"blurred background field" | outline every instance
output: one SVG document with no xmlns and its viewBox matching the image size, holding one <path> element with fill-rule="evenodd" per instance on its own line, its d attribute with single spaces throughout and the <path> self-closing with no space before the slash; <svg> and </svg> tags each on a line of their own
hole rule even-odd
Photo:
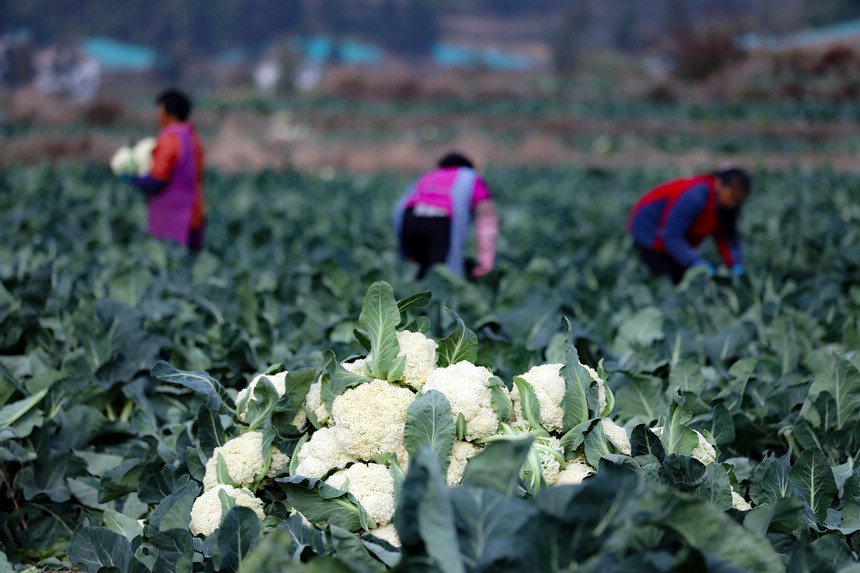
<svg viewBox="0 0 860 573">
<path fill-rule="evenodd" d="M 0 7 L 0 166 L 58 160 L 105 162 L 119 145 L 154 130 L 152 98 L 164 86 L 179 85 L 196 99 L 195 118 L 207 148 L 210 167 L 233 172 L 285 168 L 371 172 L 384 169 L 413 173 L 426 168 L 446 148 L 461 148 L 482 164 L 668 167 L 690 172 L 728 163 L 772 169 L 800 167 L 856 172 L 860 113 L 860 9 L 854 1 L 690 0 L 650 0 L 636 3 L 545 0 L 530 3 L 502 2 L 389 1 L 267 2 L 152 3 L 145 10 L 92 0 L 53 6 L 36 0 Z"/>
</svg>

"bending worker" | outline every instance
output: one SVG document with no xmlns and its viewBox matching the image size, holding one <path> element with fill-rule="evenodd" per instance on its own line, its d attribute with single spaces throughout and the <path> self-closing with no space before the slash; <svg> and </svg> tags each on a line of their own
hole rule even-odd
<svg viewBox="0 0 860 573">
<path fill-rule="evenodd" d="M 419 264 L 418 279 L 423 278 L 431 265 L 443 263 L 454 273 L 479 278 L 491 271 L 494 265 L 499 222 L 496 208 L 489 189 L 476 171 L 470 159 L 458 152 L 451 152 L 441 158 L 436 169 L 420 177 L 407 191 L 398 203 L 392 216 L 392 223 L 400 244 L 401 255 Z M 477 264 L 466 260 L 465 252 L 473 216 L 476 230 Z"/>
<path fill-rule="evenodd" d="M 750 176 L 742 169 L 731 168 L 719 172 L 674 180 L 664 183 L 649 191 L 637 201 L 629 213 L 627 226 L 642 260 L 654 275 L 666 275 L 677 285 L 687 269 L 697 265 L 705 267 L 712 276 L 715 271 L 711 264 L 700 256 L 696 248 L 706 236 L 713 235 L 721 257 L 727 267 L 736 275 L 743 274 L 744 270 L 741 247 L 737 230 L 737 222 L 741 205 L 751 190 Z"/>
<path fill-rule="evenodd" d="M 185 94 L 177 90 L 170 89 L 163 92 L 156 98 L 156 113 L 160 128 L 153 154 L 153 163 L 149 174 L 127 179 L 147 195 L 149 217 L 148 233 L 157 238 L 174 240 L 195 252 L 202 248 L 205 225 L 204 202 L 202 190 L 203 166 L 203 150 L 192 124 L 188 121 L 191 111 L 191 102 Z"/>
</svg>

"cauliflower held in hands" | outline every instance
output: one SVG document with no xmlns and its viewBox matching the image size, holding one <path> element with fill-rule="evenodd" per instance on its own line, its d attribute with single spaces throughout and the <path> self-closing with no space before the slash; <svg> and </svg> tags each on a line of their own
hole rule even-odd
<svg viewBox="0 0 860 573">
<path fill-rule="evenodd" d="M 348 479 L 347 489 L 352 494 L 378 526 L 382 526 L 392 522 L 395 513 L 394 480 L 386 466 L 374 463 L 365 464 L 359 463 L 331 475 L 325 482 L 333 487 L 341 488 Z"/>
<path fill-rule="evenodd" d="M 137 170 L 137 175 L 141 176 L 146 175 L 151 171 L 153 162 L 153 152 L 156 145 L 156 139 L 153 137 L 145 137 L 136 143 L 132 150 L 133 155 Z"/>
<path fill-rule="evenodd" d="M 197 535 L 201 534 L 208 537 L 220 526 L 222 515 L 222 504 L 219 494 L 223 490 L 227 495 L 235 500 L 236 505 L 247 507 L 253 510 L 261 521 L 264 519 L 263 502 L 251 494 L 248 490 L 238 489 L 228 485 L 220 484 L 206 491 L 195 500 L 190 513 L 191 519 L 189 526 L 192 534 Z"/>
<path fill-rule="evenodd" d="M 134 158 L 132 150 L 129 146 L 122 146 L 115 152 L 110 161 L 110 168 L 115 175 L 132 175 L 136 174 L 136 167 L 134 164 Z"/>
<path fill-rule="evenodd" d="M 492 405 L 489 384 L 492 374 L 487 368 L 474 365 L 467 361 L 462 361 L 443 368 L 438 368 L 431 373 L 424 386 L 423 391 L 437 390 L 443 393 L 450 403 L 452 416 L 456 420 L 462 412 L 466 422 L 466 441 L 473 441 L 496 433 L 500 420 Z"/>
<path fill-rule="evenodd" d="M 115 152 L 110 161 L 110 166 L 115 175 L 132 175 L 143 176 L 148 174 L 152 167 L 153 160 L 152 155 L 156 142 L 155 137 L 147 137 L 142 139 L 132 147 L 126 146 L 122 146 Z"/>
<path fill-rule="evenodd" d="M 354 457 L 345 452 L 338 442 L 332 429 L 328 428 L 321 428 L 314 433 L 308 442 L 304 443 L 297 454 L 298 462 L 293 474 L 314 478 L 320 478 L 331 469 L 343 467 L 349 463 L 358 461 Z"/>
<path fill-rule="evenodd" d="M 558 431 L 562 429 L 563 411 L 561 404 L 565 391 L 565 383 L 559 372 L 563 364 L 547 364 L 532 367 L 529 371 L 521 375 L 534 389 L 540 408 L 540 423 L 548 431 Z M 510 394 L 513 404 L 514 420 L 522 419 L 522 406 L 519 388 L 515 384 Z"/>
<path fill-rule="evenodd" d="M 416 396 L 411 390 L 378 379 L 357 386 L 348 390 L 334 400 L 332 408 L 332 416 L 335 422 L 334 430 L 336 438 L 345 452 L 361 460 L 370 460 L 376 455 L 387 452 L 394 452 L 403 468 L 408 462 L 408 457 L 403 440 L 408 407 Z"/>
<path fill-rule="evenodd" d="M 252 431 L 230 440 L 223 445 L 215 448 L 212 456 L 207 462 L 203 482 L 204 490 L 212 489 L 218 484 L 217 473 L 217 462 L 219 453 L 223 457 L 229 472 L 230 477 L 234 484 L 244 487 L 252 484 L 260 477 L 264 469 L 264 461 L 262 451 L 262 433 Z M 274 477 L 277 472 L 289 466 L 289 457 L 272 446 L 272 460 L 265 477 Z"/>
</svg>

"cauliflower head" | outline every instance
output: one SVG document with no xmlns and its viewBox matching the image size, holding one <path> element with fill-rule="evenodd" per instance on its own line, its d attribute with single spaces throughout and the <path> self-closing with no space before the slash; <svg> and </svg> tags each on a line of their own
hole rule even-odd
<svg viewBox="0 0 860 573">
<path fill-rule="evenodd" d="M 405 367 L 402 382 L 416 389 L 421 389 L 426 381 L 427 377 L 436 369 L 436 357 L 437 343 L 420 332 L 400 331 L 395 334 L 400 348 L 397 357 L 405 356 Z"/>
<path fill-rule="evenodd" d="M 447 486 L 454 487 L 460 484 L 464 475 L 465 469 L 469 459 L 482 450 L 482 448 L 469 442 L 456 440 L 453 445 L 452 451 L 449 457 L 449 464 L 446 476 Z"/>
<path fill-rule="evenodd" d="M 334 487 L 342 489 L 344 483 L 348 481 L 347 489 L 352 494 L 379 527 L 391 523 L 395 514 L 394 480 L 386 466 L 374 463 L 365 464 L 358 463 L 332 474 L 325 482 Z"/>
<path fill-rule="evenodd" d="M 731 493 L 732 497 L 732 506 L 737 509 L 741 511 L 748 511 L 752 509 L 752 506 L 742 496 L 732 489 Z"/>
<path fill-rule="evenodd" d="M 562 429 L 563 411 L 561 405 L 565 392 L 565 381 L 559 374 L 562 364 L 547 364 L 532 367 L 529 371 L 521 375 L 534 389 L 540 408 L 540 417 L 541 425 L 548 431 L 558 431 Z M 520 390 L 515 384 L 510 394 L 513 405 L 514 419 L 522 419 L 522 408 Z"/>
<path fill-rule="evenodd" d="M 716 461 L 716 451 L 713 445 L 710 444 L 705 436 L 696 430 L 692 430 L 696 433 L 698 440 L 698 444 L 694 449 L 690 456 L 707 465 L 715 461 Z M 662 436 L 662 428 L 660 425 L 650 429 L 658 436 Z"/>
<path fill-rule="evenodd" d="M 114 153 L 110 160 L 110 167 L 113 173 L 117 175 L 122 175 L 126 174 L 130 175 L 135 173 L 134 158 L 132 150 L 129 146 L 122 146 Z"/>
<path fill-rule="evenodd" d="M 319 423 L 330 427 L 334 422 L 330 414 L 321 398 L 321 382 L 318 378 L 310 387 L 305 402 L 305 406 L 316 418 Z"/>
<path fill-rule="evenodd" d="M 298 463 L 294 471 L 294 475 L 298 475 L 315 478 L 320 478 L 331 469 L 343 467 L 349 463 L 358 461 L 354 457 L 348 454 L 339 444 L 332 429 L 328 428 L 321 428 L 312 435 L 309 441 L 304 443 L 297 454 Z"/>
<path fill-rule="evenodd" d="M 333 401 L 332 416 L 335 422 L 334 429 L 336 438 L 345 452 L 361 460 L 370 460 L 379 453 L 394 452 L 403 468 L 409 462 L 403 439 L 408 408 L 416 396 L 410 389 L 395 385 L 383 380 L 376 379 L 347 390 Z"/>
<path fill-rule="evenodd" d="M 626 455 L 631 455 L 631 443 L 628 434 L 624 427 L 618 425 L 609 418 L 603 418 L 601 421 L 601 427 L 607 437 L 613 442 L 620 452 Z"/>
<path fill-rule="evenodd" d="M 216 486 L 206 491 L 195 500 L 190 513 L 191 518 L 190 525 L 191 534 L 198 535 L 202 534 L 207 537 L 213 533 L 220 525 L 222 514 L 222 504 L 218 493 L 222 491 L 235 500 L 236 505 L 247 507 L 253 510 L 261 521 L 264 519 L 263 502 L 247 490 L 237 488 L 223 484 L 217 484 Z"/>
<path fill-rule="evenodd" d="M 373 529 L 367 532 L 387 542 L 396 547 L 401 547 L 401 542 L 393 523 L 390 523 Z"/>
<path fill-rule="evenodd" d="M 500 420 L 492 406 L 489 382 L 492 375 L 487 368 L 474 365 L 467 361 L 462 361 L 442 368 L 438 368 L 429 375 L 424 386 L 424 391 L 437 390 L 443 393 L 449 401 L 454 421 L 462 413 L 466 422 L 466 441 L 472 441 L 489 436 L 497 432 Z"/>
<path fill-rule="evenodd" d="M 579 363 L 589 374 L 593 381 L 597 382 L 598 388 L 598 415 L 601 415 L 607 406 L 605 382 L 599 375 L 597 371 L 589 366 Z"/>
<path fill-rule="evenodd" d="M 132 153 L 137 171 L 137 175 L 142 176 L 146 175 L 151 171 L 153 162 L 153 152 L 156 145 L 156 138 L 152 137 L 145 137 L 137 142 L 133 148 Z"/>
<path fill-rule="evenodd" d="M 556 479 L 553 485 L 578 485 L 588 476 L 596 472 L 582 457 L 575 459 L 567 462 L 565 468 L 558 472 Z"/>
<path fill-rule="evenodd" d="M 253 378 L 247 387 L 238 392 L 235 400 L 236 404 L 239 404 L 247 399 L 247 401 L 256 400 L 254 393 L 257 383 L 261 381 L 264 376 L 271 382 L 277 392 L 278 396 L 282 396 L 286 392 L 285 381 L 288 371 L 284 371 L 278 373 L 269 375 L 259 374 Z M 246 421 L 247 405 L 245 401 L 245 406 L 239 413 L 239 417 L 242 421 Z"/>
<path fill-rule="evenodd" d="M 227 466 L 232 481 L 236 484 L 243 487 L 251 485 L 259 477 L 264 467 L 264 463 L 262 451 L 262 432 L 248 432 L 230 440 L 223 445 L 215 448 L 212 457 L 207 461 L 203 480 L 204 490 L 208 491 L 218 485 L 217 474 L 217 465 L 218 453 L 222 456 Z M 289 457 L 272 445 L 272 460 L 265 477 L 273 477 L 281 470 L 289 466 Z"/>
</svg>

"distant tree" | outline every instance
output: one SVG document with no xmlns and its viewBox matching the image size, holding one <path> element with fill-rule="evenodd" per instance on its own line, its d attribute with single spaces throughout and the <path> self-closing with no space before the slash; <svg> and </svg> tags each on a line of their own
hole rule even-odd
<svg viewBox="0 0 860 573">
<path fill-rule="evenodd" d="M 560 76 L 569 76 L 574 72 L 580 62 L 582 47 L 582 37 L 591 22 L 591 9 L 588 0 L 570 0 L 567 4 L 562 13 L 559 25 L 555 32 L 553 44 L 553 62 L 556 74 Z"/>
</svg>

